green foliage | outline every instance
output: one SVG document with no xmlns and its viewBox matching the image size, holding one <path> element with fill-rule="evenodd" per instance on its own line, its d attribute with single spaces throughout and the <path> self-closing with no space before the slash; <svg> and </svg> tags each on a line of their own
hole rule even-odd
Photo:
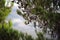
<svg viewBox="0 0 60 40">
<path fill-rule="evenodd" d="M 53 0 L 32 0 L 32 5 L 30 1 L 31 0 L 27 0 L 27 4 L 29 4 L 25 7 L 27 8 L 28 5 L 30 8 L 32 8 L 30 7 L 34 5 L 36 7 L 29 10 L 30 12 L 31 10 L 31 14 L 33 14 L 37 16 L 38 16 L 39 20 L 46 21 L 48 22 L 46 23 L 44 22 L 42 23 L 46 25 L 42 25 L 44 26 L 48 25 L 46 26 L 49 27 L 51 29 L 58 28 L 56 29 L 58 30 L 54 29 L 57 31 L 60 30 L 59 28 L 60 28 L 60 13 L 55 12 L 57 13 L 53 12 L 55 8 L 54 5 L 52 9 L 51 7 L 51 2 L 52 4 Z M 41 39 L 41 35 L 39 33 L 38 36 L 37 40 L 44 40 L 43 38 Z M 59 34 L 60 31 L 57 33 Z M 46 31 L 45 29 L 44 31 Z M 30 5 L 31 6 L 29 6 L 29 5 Z M 54 8 L 54 9 L 53 10 L 53 8 Z M 24 16 L 25 16 L 25 15 L 24 14 Z M 54 30 L 54 32 L 55 32 L 55 31 Z"/>
<path fill-rule="evenodd" d="M 0 8 L 0 22 L 4 20 L 5 20 L 5 19 L 8 15 L 10 11 L 10 9 L 5 7 L 4 8 Z"/>
<path fill-rule="evenodd" d="M 20 37 L 19 32 L 11 28 L 13 27 L 11 27 L 12 25 L 11 21 L 10 21 L 7 23 L 4 21 L 5 19 L 8 15 L 10 11 L 10 8 L 5 7 L 5 0 L 0 0 L 0 40 L 19 40 Z"/>
<path fill-rule="evenodd" d="M 3 23 L 4 24 L 0 23 L 0 39 L 3 40 L 22 40 L 20 39 L 25 40 L 34 40 L 31 35 L 25 34 L 21 32 L 16 31 L 18 30 L 11 29 L 13 28 L 9 26 L 10 24 L 5 22 Z M 37 33 L 38 38 L 35 39 L 37 40 L 41 40 L 39 39 L 44 40 L 44 37 L 42 33 Z"/>
<path fill-rule="evenodd" d="M 18 9 L 17 12 L 19 15 L 23 15 L 22 14 Z"/>
<path fill-rule="evenodd" d="M 24 18 L 25 19 L 27 20 L 28 18 L 27 19 L 27 14 L 23 14 L 18 10 L 17 9 L 17 14 L 22 15 Z"/>
<path fill-rule="evenodd" d="M 12 22 L 10 20 L 7 24 L 6 22 L 0 23 L 0 27 L 3 28 L 8 29 L 12 27 Z"/>
<path fill-rule="evenodd" d="M 26 33 L 25 38 L 27 40 L 34 40 L 31 35 L 27 35 Z"/>
<path fill-rule="evenodd" d="M 0 22 L 0 40 L 19 40 L 19 35 L 18 31 L 15 30 L 10 27 L 9 24 L 4 22 L 2 25 Z"/>
<path fill-rule="evenodd" d="M 59 22 L 60 18 L 60 13 L 55 12 L 57 13 L 51 12 L 55 10 L 50 7 L 52 2 L 54 1 L 50 0 L 34 0 L 33 3 L 35 6 L 35 8 L 32 8 L 30 11 L 32 12 L 30 13 L 38 16 L 40 20 L 44 21 L 48 21 L 47 22 L 46 26 L 47 24 L 49 28 L 53 28 L 57 26 L 60 21 Z M 49 8 L 49 10 L 46 9 Z M 44 7 L 45 7 L 45 8 L 44 9 Z M 50 11 L 50 9 L 51 9 L 51 10 Z M 44 24 L 45 24 L 45 23 L 44 22 Z M 57 24 L 57 25 L 56 26 L 56 24 Z"/>
<path fill-rule="evenodd" d="M 5 0 L 0 0 L 0 8 L 4 7 L 5 5 Z"/>
<path fill-rule="evenodd" d="M 5 20 L 5 19 L 8 15 L 10 11 L 10 8 L 5 7 L 5 0 L 0 0 L 0 40 L 19 40 L 20 36 L 19 38 L 19 34 L 18 31 L 17 31 L 13 29 L 12 29 L 11 25 L 12 27 L 12 24 L 10 20 L 7 24 L 4 20 Z"/>
<path fill-rule="evenodd" d="M 25 40 L 34 40 L 31 35 L 25 34 L 24 35 L 21 31 L 20 33 L 20 39 Z"/>
<path fill-rule="evenodd" d="M 38 37 L 34 39 L 34 38 L 31 37 L 33 36 L 26 34 L 22 34 L 24 33 L 20 32 L 20 39 L 25 40 L 46 40 L 44 36 L 42 35 L 44 34 L 40 32 L 38 33 L 37 34 Z"/>
<path fill-rule="evenodd" d="M 40 32 L 38 33 L 37 34 L 38 38 L 35 39 L 37 40 L 46 40 L 43 35 L 44 34 Z"/>
<path fill-rule="evenodd" d="M 11 20 L 8 22 L 10 27 L 12 27 L 12 23 Z"/>
<path fill-rule="evenodd" d="M 0 23 L 5 20 L 5 19 L 8 15 L 10 11 L 10 8 L 5 7 L 5 0 L 1 0 L 0 3 Z"/>
<path fill-rule="evenodd" d="M 20 39 L 25 40 L 24 37 L 24 35 L 21 31 L 20 33 Z"/>
<path fill-rule="evenodd" d="M 2 24 L 0 22 L 0 30 L 2 28 Z"/>
<path fill-rule="evenodd" d="M 9 28 L 9 24 L 8 24 L 4 22 L 2 25 L 3 28 L 8 29 Z"/>
</svg>

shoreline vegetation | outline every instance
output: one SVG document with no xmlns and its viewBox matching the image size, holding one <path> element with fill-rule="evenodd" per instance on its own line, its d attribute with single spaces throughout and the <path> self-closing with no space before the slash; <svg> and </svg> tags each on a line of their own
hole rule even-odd
<svg viewBox="0 0 60 40">
<path fill-rule="evenodd" d="M 60 31 L 59 30 L 60 30 L 60 14 L 56 10 L 58 10 L 59 9 L 58 6 L 60 7 L 60 3 L 59 3 L 60 1 L 57 1 L 57 0 L 18 0 L 18 5 L 20 5 L 19 7 L 19 9 L 22 7 L 22 8 L 24 8 L 24 10 L 22 10 L 23 11 L 23 13 L 25 12 L 25 14 L 21 14 L 21 12 L 19 10 L 17 10 L 17 14 L 22 15 L 27 20 L 27 23 L 25 22 L 26 24 L 29 24 L 30 22 L 32 22 L 32 19 L 34 21 L 34 27 L 36 29 L 36 20 L 38 22 L 38 27 L 43 28 L 43 32 L 37 32 L 35 29 L 36 35 L 37 35 L 37 38 L 34 39 L 34 38 L 33 39 L 31 35 L 29 35 L 27 33 L 22 33 L 22 32 L 20 32 L 19 31 L 12 28 L 12 23 L 11 20 L 7 22 L 5 21 L 6 17 L 9 15 L 10 12 L 11 12 L 11 7 L 13 6 L 15 1 L 13 0 L 13 1 L 11 1 L 9 0 L 9 1 L 7 1 L 7 4 L 5 6 L 6 0 L 2 0 L 0 1 L 0 40 L 55 40 L 57 35 L 57 40 L 60 40 Z M 44 34 L 46 34 L 47 32 L 51 34 L 50 36 L 51 36 L 51 39 L 49 39 L 45 37 Z M 53 3 L 53 8 L 51 4 Z M 50 29 L 49 31 L 47 30 L 49 28 Z M 21 5 L 20 5 L 20 2 L 21 2 Z M 9 5 L 11 3 L 11 5 Z M 11 2 L 9 3 L 9 2 Z M 57 5 L 59 5 L 57 6 Z"/>
<path fill-rule="evenodd" d="M 5 6 L 5 0 L 1 0 L 0 3 L 0 18 L 1 16 L 0 21 L 0 40 L 35 40 L 29 35 L 27 34 L 23 35 L 25 34 L 21 32 L 17 32 L 19 31 L 13 29 L 12 26 L 12 22 L 11 21 L 5 22 L 5 19 L 8 15 L 11 9 L 11 7 L 5 7 L 4 4 Z M 44 40 L 42 39 L 43 38 L 44 38 L 43 35 L 44 34 L 39 33 L 38 35 L 37 33 L 38 37 L 39 37 L 42 36 L 42 37 L 42 38 L 39 38 L 37 38 L 37 40 L 41 40 L 39 39 Z M 12 5 L 13 7 L 13 2 Z M 2 6 L 2 5 L 3 5 L 3 6 Z M 39 35 L 40 35 L 40 36 L 39 36 Z"/>
</svg>

